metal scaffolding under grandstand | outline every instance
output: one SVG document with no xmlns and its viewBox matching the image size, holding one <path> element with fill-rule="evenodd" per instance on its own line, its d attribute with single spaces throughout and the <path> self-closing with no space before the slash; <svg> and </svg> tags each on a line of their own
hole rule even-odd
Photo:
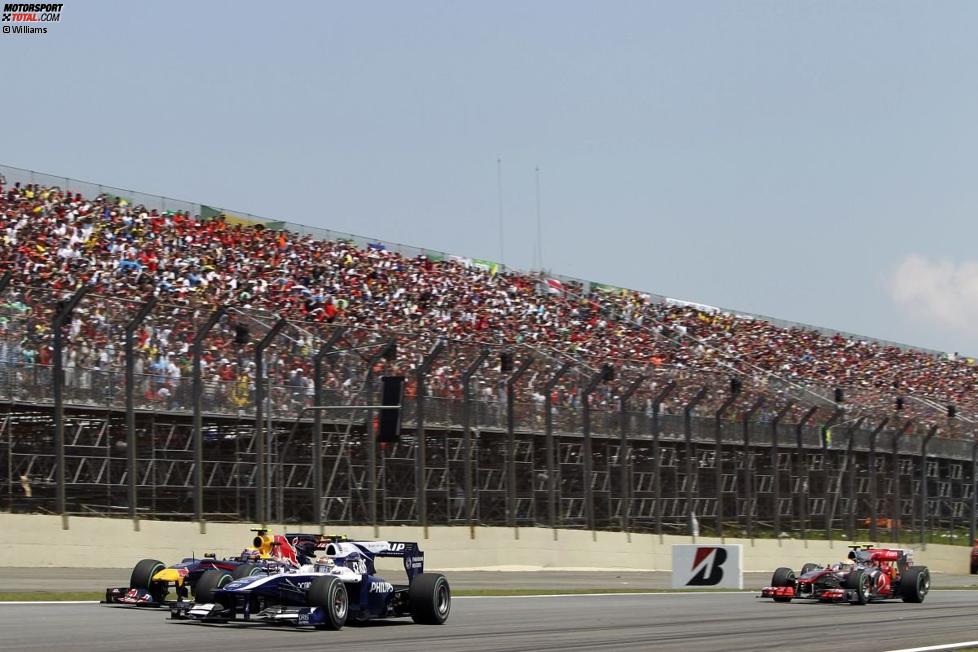
<svg viewBox="0 0 978 652">
<path fill-rule="evenodd" d="M 6 305 L 0 337 L 0 475 L 5 505 L 13 511 L 126 516 L 143 518 L 305 523 L 542 526 L 730 536 L 846 537 L 896 540 L 953 541 L 975 536 L 975 444 L 973 424 L 917 400 L 896 408 L 879 393 L 834 403 L 823 389 L 797 386 L 767 377 L 738 377 L 578 358 L 527 346 L 497 349 L 464 342 L 430 341 L 420 334 L 386 333 L 279 320 L 267 314 L 235 312 L 252 326 L 254 339 L 233 346 L 233 354 L 257 367 L 254 377 L 225 381 L 202 375 L 173 382 L 164 395 L 154 390 L 160 378 L 110 366 L 97 369 L 24 361 L 25 334 L 70 323 L 70 311 L 97 302 L 111 342 L 126 348 L 125 335 L 173 308 L 76 294 L 76 304 L 54 296 L 40 301 L 34 292 L 32 308 Z M 309 407 L 373 405 L 377 400 L 379 379 L 385 374 L 408 376 L 400 442 L 375 445 L 375 410 L 357 408 L 310 411 Z M 183 317 L 197 371 L 213 328 L 226 326 L 227 310 L 207 315 L 191 310 Z M 314 390 L 260 380 L 286 376 L 275 366 L 301 364 L 314 375 Z M 64 353 L 85 343 L 65 337 Z"/>
</svg>

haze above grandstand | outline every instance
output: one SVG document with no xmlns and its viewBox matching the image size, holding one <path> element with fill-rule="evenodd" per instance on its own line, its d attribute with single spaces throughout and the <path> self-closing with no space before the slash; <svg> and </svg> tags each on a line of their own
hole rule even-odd
<svg viewBox="0 0 978 652">
<path fill-rule="evenodd" d="M 66 4 L 61 23 L 42 38 L 0 36 L 0 58 L 15 75 L 3 96 L 3 163 L 244 210 L 258 215 L 503 262 L 521 269 L 533 267 L 536 232 L 533 168 L 541 167 L 544 266 L 558 273 L 947 351 L 978 352 L 978 299 L 973 152 L 978 151 L 978 87 L 969 82 L 978 47 L 973 35 L 978 9 L 974 3 L 540 3 L 512 4 L 390 3 L 227 4 L 86 2 Z M 500 256 L 496 157 L 503 158 L 504 254 Z"/>
</svg>

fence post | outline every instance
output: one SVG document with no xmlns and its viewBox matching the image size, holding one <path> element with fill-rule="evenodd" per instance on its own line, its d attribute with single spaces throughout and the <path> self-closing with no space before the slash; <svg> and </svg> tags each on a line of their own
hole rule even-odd
<svg viewBox="0 0 978 652">
<path fill-rule="evenodd" d="M 465 518 L 470 530 L 470 538 L 475 538 L 473 511 L 473 472 L 471 418 L 471 379 L 483 365 L 490 352 L 489 348 L 482 348 L 475 359 L 462 374 L 463 398 L 462 424 L 463 428 L 464 492 L 464 502 Z"/>
<path fill-rule="evenodd" d="M 716 537 L 724 538 L 723 518 L 724 514 L 724 505 L 722 481 L 722 458 L 723 454 L 722 441 L 722 420 L 726 412 L 737 399 L 740 392 L 739 386 L 732 383 L 730 394 L 723 402 L 714 415 L 715 457 L 715 482 L 717 499 L 716 508 L 717 512 L 716 521 Z"/>
<path fill-rule="evenodd" d="M 506 497 L 507 511 L 507 524 L 515 528 L 517 527 L 516 469 L 515 454 L 515 392 L 516 384 L 534 362 L 533 355 L 527 355 L 519 367 L 506 381 L 507 401 L 507 493 Z M 518 539 L 518 529 L 515 535 Z"/>
<path fill-rule="evenodd" d="M 921 469 L 920 473 L 921 481 L 921 488 L 920 492 L 921 498 L 921 517 L 920 542 L 923 550 L 926 550 L 926 535 L 928 524 L 928 498 L 927 475 L 927 449 L 930 441 L 936 434 L 939 426 L 933 425 L 923 439 L 921 445 Z"/>
<path fill-rule="evenodd" d="M 752 473 L 750 464 L 752 457 L 751 447 L 750 428 L 751 421 L 754 415 L 765 403 L 765 398 L 761 395 L 744 414 L 742 419 L 743 431 L 744 460 L 743 465 L 745 496 L 745 507 L 746 535 L 749 540 L 753 538 L 754 487 L 756 474 Z"/>
<path fill-rule="evenodd" d="M 891 532 L 892 538 L 894 542 L 898 542 L 901 533 L 902 525 L 901 521 L 902 513 L 899 460 L 899 440 L 910 430 L 915 420 L 911 418 L 907 420 L 899 430 L 894 433 L 892 440 L 892 476 L 894 480 L 894 485 L 892 494 L 893 498 L 891 511 L 892 515 Z"/>
<path fill-rule="evenodd" d="M 971 481 L 972 489 L 971 508 L 972 506 L 969 528 L 969 545 L 975 544 L 977 526 L 976 519 L 978 516 L 978 437 L 973 441 L 972 448 L 972 466 Z"/>
<path fill-rule="evenodd" d="M 583 449 L 583 480 L 585 519 L 587 528 L 593 532 L 595 528 L 592 479 L 593 463 L 593 458 L 591 434 L 591 421 L 590 396 L 596 389 L 599 383 L 608 378 L 604 368 L 591 377 L 581 394 Z"/>
<path fill-rule="evenodd" d="M 629 400 L 648 377 L 640 374 L 622 393 L 620 397 L 620 447 L 619 456 L 621 479 L 621 491 L 620 520 L 622 532 L 629 532 L 632 486 L 631 478 L 632 458 L 630 446 L 627 434 L 628 430 L 628 423 L 627 404 Z"/>
<path fill-rule="evenodd" d="M 800 483 L 797 494 L 799 507 L 798 514 L 792 514 L 798 518 L 802 539 L 807 539 L 808 499 L 809 479 L 808 466 L 803 446 L 803 429 L 807 423 L 817 410 L 818 406 L 811 406 L 796 425 L 796 475 Z"/>
<path fill-rule="evenodd" d="M 829 490 L 831 483 L 829 459 L 829 447 L 831 440 L 831 429 L 839 420 L 843 416 L 844 411 L 841 407 L 837 407 L 827 421 L 820 428 L 821 445 L 824 452 L 825 458 L 823 462 L 826 477 L 825 490 L 823 496 L 823 511 L 827 541 L 832 539 L 832 529 L 831 524 L 834 513 L 834 505 L 830 508 L 830 499 L 832 494 Z M 842 488 L 842 474 L 840 471 L 839 480 L 839 485 L 835 494 L 837 497 Z"/>
<path fill-rule="evenodd" d="M 556 462 L 556 449 L 553 428 L 553 401 L 552 394 L 558 382 L 574 365 L 570 362 L 564 362 L 561 366 L 547 382 L 544 389 L 545 393 L 544 401 L 545 409 L 545 434 L 548 481 L 547 485 L 548 493 L 548 524 L 554 531 L 555 540 L 557 535 L 556 530 L 559 524 L 559 515 L 557 495 L 559 486 L 558 479 L 558 466 Z"/>
<path fill-rule="evenodd" d="M 772 433 L 771 462 L 773 477 L 774 511 L 773 520 L 775 537 L 779 536 L 781 532 L 781 511 L 780 507 L 781 493 L 779 455 L 779 425 L 784 416 L 791 410 L 794 405 L 794 401 L 788 401 L 785 405 L 775 416 L 771 424 Z"/>
<path fill-rule="evenodd" d="M 54 408 L 56 459 L 56 511 L 62 516 L 62 528 L 67 529 L 65 473 L 66 458 L 65 453 L 64 418 L 64 402 L 63 395 L 64 381 L 63 358 L 63 328 L 72 311 L 94 287 L 84 284 L 70 298 L 58 302 L 52 317 L 53 349 L 53 365 L 52 384 Z"/>
<path fill-rule="evenodd" d="M 698 391 L 684 407 L 685 462 L 685 494 L 688 530 L 690 536 L 694 536 L 693 520 L 695 516 L 693 493 L 692 488 L 694 484 L 692 450 L 692 411 L 707 393 L 709 386 L 703 386 Z"/>
<path fill-rule="evenodd" d="M 368 514 L 370 523 L 373 528 L 375 537 L 379 536 L 379 529 L 377 515 L 377 455 L 378 443 L 374 427 L 373 410 L 367 410 L 366 434 L 368 459 Z M 391 339 L 368 359 L 368 367 L 365 377 L 364 390 L 366 394 L 366 401 L 368 405 L 372 403 L 373 393 L 374 368 L 381 358 L 392 357 L 396 350 L 396 340 Z"/>
<path fill-rule="evenodd" d="M 154 308 L 158 300 L 155 296 L 151 296 L 139 309 L 135 316 L 128 322 L 125 328 L 125 342 L 124 346 L 125 362 L 125 402 L 127 433 L 126 439 L 127 449 L 127 470 L 129 515 L 138 530 L 137 495 L 137 449 L 138 441 L 136 436 L 134 398 L 135 376 L 135 368 L 134 335 L 136 331 Z"/>
<path fill-rule="evenodd" d="M 218 321 L 226 312 L 224 306 L 219 306 L 215 312 L 210 315 L 204 325 L 197 331 L 192 342 L 192 350 L 193 378 L 192 383 L 193 405 L 194 473 L 194 518 L 203 529 L 203 450 L 201 403 L 203 390 L 201 365 L 202 343 L 210 331 Z"/>
<path fill-rule="evenodd" d="M 320 534 L 323 534 L 322 513 L 324 488 L 323 483 L 322 454 L 323 435 L 322 428 L 322 410 L 314 410 L 313 439 L 313 501 L 316 517 L 316 522 L 320 529 Z M 326 357 L 333 355 L 335 346 L 346 331 L 345 327 L 337 327 L 331 332 L 329 337 L 313 358 L 314 368 L 314 388 L 313 405 L 318 406 L 323 405 L 323 362 Z"/>
<path fill-rule="evenodd" d="M 444 350 L 445 344 L 443 340 L 438 340 L 416 369 L 416 425 L 415 434 L 416 438 L 415 455 L 416 511 L 418 524 L 422 526 L 424 539 L 428 538 L 427 495 L 426 490 L 426 436 L 424 426 L 425 392 L 425 378 L 437 356 Z"/>
<path fill-rule="evenodd" d="M 653 399 L 652 408 L 653 461 L 653 495 L 655 514 L 655 528 L 660 544 L 663 540 L 662 522 L 661 471 L 661 446 L 660 442 L 661 432 L 660 410 L 662 402 L 670 395 L 677 385 L 676 381 L 669 381 Z"/>
<path fill-rule="evenodd" d="M 273 326 L 260 341 L 255 350 L 255 435 L 257 495 L 256 504 L 258 514 L 257 521 L 264 526 L 271 518 L 271 479 L 267 463 L 268 453 L 266 442 L 267 436 L 269 444 L 272 435 L 270 427 L 268 434 L 264 433 L 263 420 L 263 413 L 266 397 L 266 384 L 264 364 L 264 352 L 288 322 L 283 318 L 279 317 Z M 271 413 L 271 406 L 269 406 L 269 416 Z"/>
<path fill-rule="evenodd" d="M 890 420 L 886 416 L 874 429 L 871 434 L 870 439 L 869 465 L 870 469 L 870 538 L 876 543 L 878 536 L 878 480 L 876 450 L 877 437 Z"/>
<path fill-rule="evenodd" d="M 855 486 L 854 436 L 856 431 L 860 429 L 866 417 L 861 416 L 847 426 L 846 431 L 848 436 L 843 467 L 840 471 L 838 489 L 833 500 L 831 511 L 827 513 L 826 528 L 827 537 L 830 541 L 832 537 L 832 523 L 839 494 L 841 494 L 843 478 L 846 482 L 846 492 L 849 496 L 845 530 L 850 541 L 855 540 L 855 528 L 854 524 L 856 496 Z M 826 484 L 826 499 L 828 505 L 829 496 L 829 485 Z"/>
</svg>

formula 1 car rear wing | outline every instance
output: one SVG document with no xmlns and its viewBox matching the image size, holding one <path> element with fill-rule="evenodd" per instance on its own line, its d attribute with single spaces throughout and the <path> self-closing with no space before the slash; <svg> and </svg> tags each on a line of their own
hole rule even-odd
<svg viewBox="0 0 978 652">
<path fill-rule="evenodd" d="M 332 542 L 325 547 L 326 554 L 330 556 L 341 556 L 351 553 L 357 552 L 366 557 L 369 561 L 372 573 L 373 559 L 377 557 L 386 558 L 401 558 L 409 582 L 413 581 L 414 577 L 424 572 L 424 554 L 416 542 L 376 541 L 351 541 L 347 540 Z"/>
</svg>

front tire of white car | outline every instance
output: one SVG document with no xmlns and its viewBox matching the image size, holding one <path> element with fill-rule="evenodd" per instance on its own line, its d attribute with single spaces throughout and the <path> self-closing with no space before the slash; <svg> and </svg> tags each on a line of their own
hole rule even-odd
<svg viewBox="0 0 978 652">
<path fill-rule="evenodd" d="M 307 601 L 308 605 L 323 611 L 325 616 L 323 623 L 315 625 L 316 629 L 339 630 L 346 624 L 349 613 L 349 598 L 345 586 L 341 580 L 334 576 L 322 576 L 316 578 L 312 583 L 307 594 Z"/>
</svg>

